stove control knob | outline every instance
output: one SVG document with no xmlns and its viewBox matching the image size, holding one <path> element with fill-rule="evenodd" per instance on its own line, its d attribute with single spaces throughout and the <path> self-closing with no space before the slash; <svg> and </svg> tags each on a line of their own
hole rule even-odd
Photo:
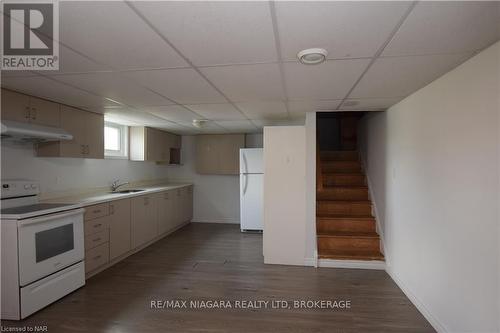
<svg viewBox="0 0 500 333">
<path fill-rule="evenodd" d="M 31 189 L 36 189 L 37 187 L 35 184 L 31 184 Z"/>
<path fill-rule="evenodd" d="M 26 190 L 30 189 L 30 186 L 28 185 L 24 185 L 24 189 Z"/>
</svg>

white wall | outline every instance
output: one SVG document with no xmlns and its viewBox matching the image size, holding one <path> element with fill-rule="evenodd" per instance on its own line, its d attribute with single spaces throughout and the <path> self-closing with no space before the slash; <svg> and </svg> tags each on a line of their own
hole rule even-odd
<svg viewBox="0 0 500 333">
<path fill-rule="evenodd" d="M 201 175 L 196 173 L 195 166 L 195 136 L 182 136 L 181 160 L 183 165 L 178 167 L 171 167 L 169 170 L 169 179 L 173 181 L 188 181 L 194 183 L 194 214 L 193 221 L 200 222 L 225 223 L 239 223 L 239 209 L 240 205 L 239 190 L 239 175 Z M 251 134 L 246 136 L 246 146 L 250 148 L 255 148 L 262 147 L 262 134 Z"/>
<path fill-rule="evenodd" d="M 264 222 L 263 245 L 264 263 L 269 264 L 304 265 L 306 218 L 306 132 L 304 126 L 278 126 L 274 127 L 264 127 Z"/>
<path fill-rule="evenodd" d="M 306 114 L 305 127 L 306 157 L 305 155 L 306 169 L 306 190 L 305 188 L 306 212 L 305 239 L 305 244 L 304 265 L 311 266 L 315 266 L 317 262 L 317 249 L 316 226 L 316 112 L 311 112 Z"/>
<path fill-rule="evenodd" d="M 70 191 L 109 186 L 111 181 L 118 178 L 122 181 L 136 181 L 162 179 L 167 179 L 169 167 L 159 166 L 151 162 L 135 162 L 126 160 L 108 159 L 103 160 L 74 158 L 47 158 L 35 157 L 32 145 L 22 145 L 2 142 L 1 149 L 1 179 L 8 179 L 18 178 L 39 180 L 42 193 L 58 194 Z"/>
<path fill-rule="evenodd" d="M 363 121 L 360 142 L 373 192 L 378 215 L 382 222 L 389 273 L 438 331 L 459 332 L 495 332 L 499 330 L 499 281 L 500 277 L 499 238 L 499 112 L 500 43 L 497 43 L 391 108 L 387 112 L 370 115 Z"/>
</svg>

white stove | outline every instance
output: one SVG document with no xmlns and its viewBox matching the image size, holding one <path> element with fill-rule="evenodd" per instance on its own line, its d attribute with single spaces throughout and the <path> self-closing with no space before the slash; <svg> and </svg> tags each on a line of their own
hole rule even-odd
<svg viewBox="0 0 500 333">
<path fill-rule="evenodd" d="M 1 319 L 22 319 L 37 311 L 85 284 L 84 267 L 83 209 L 77 204 L 47 204 L 38 202 L 39 186 L 37 182 L 25 180 L 2 181 L 1 188 L 1 269 L 2 290 L 1 303 Z"/>
</svg>

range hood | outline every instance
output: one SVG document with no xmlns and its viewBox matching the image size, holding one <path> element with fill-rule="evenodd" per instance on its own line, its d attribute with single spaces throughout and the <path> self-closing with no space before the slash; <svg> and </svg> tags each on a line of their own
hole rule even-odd
<svg viewBox="0 0 500 333">
<path fill-rule="evenodd" d="M 21 122 L 2 120 L 1 123 L 1 129 L 0 131 L 2 140 L 6 139 L 14 141 L 29 142 L 45 142 L 49 141 L 72 140 L 73 136 L 62 128 L 53 127 Z"/>
</svg>

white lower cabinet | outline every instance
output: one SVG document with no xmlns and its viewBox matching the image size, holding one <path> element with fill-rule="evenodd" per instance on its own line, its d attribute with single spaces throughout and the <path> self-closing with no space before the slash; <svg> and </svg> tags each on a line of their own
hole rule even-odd
<svg viewBox="0 0 500 333">
<path fill-rule="evenodd" d="M 175 228 L 175 221 L 173 199 L 174 191 L 166 191 L 158 194 L 157 193 L 158 213 L 158 228 L 159 234 L 163 234 Z"/>
<path fill-rule="evenodd" d="M 131 198 L 111 201 L 86 207 L 84 226 L 85 234 L 85 272 L 92 275 L 125 257 L 139 247 L 177 228 L 181 225 L 191 220 L 193 215 L 193 187 L 190 185 L 151 194 L 146 194 Z"/>
<path fill-rule="evenodd" d="M 124 199 L 122 200 L 117 200 L 110 203 L 109 208 L 110 216 L 111 216 L 109 224 L 109 240 L 110 246 L 109 252 L 110 261 L 128 252 L 131 248 L 131 199 Z"/>
<path fill-rule="evenodd" d="M 157 199 L 156 195 L 145 195 L 133 198 L 132 197 L 131 210 L 131 217 L 132 227 L 131 231 L 132 239 L 132 247 L 135 248 L 146 243 L 155 238 L 158 234 L 158 222 Z"/>
</svg>

